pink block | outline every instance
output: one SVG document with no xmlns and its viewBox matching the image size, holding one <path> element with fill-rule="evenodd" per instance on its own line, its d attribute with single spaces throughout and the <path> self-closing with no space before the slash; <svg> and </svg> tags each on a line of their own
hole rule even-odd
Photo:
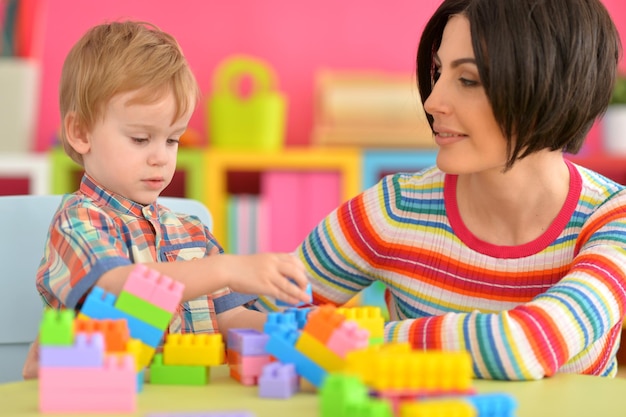
<svg viewBox="0 0 626 417">
<path fill-rule="evenodd" d="M 181 302 L 184 288 L 183 284 L 164 275 L 162 275 L 159 280 L 158 284 L 155 288 L 152 296 L 149 301 L 153 304 L 169 312 L 174 313 L 177 307 Z"/>
<path fill-rule="evenodd" d="M 345 319 L 339 327 L 334 330 L 326 344 L 329 349 L 342 358 L 344 358 L 349 351 L 367 347 L 369 342 L 369 332 L 365 329 L 360 328 L 355 322 Z"/>
<path fill-rule="evenodd" d="M 167 311 L 173 313 L 182 300 L 182 296 L 184 285 L 141 264 L 137 264 L 135 268 L 130 273 L 124 286 L 123 290 Z"/>
<path fill-rule="evenodd" d="M 159 275 L 159 273 L 142 264 L 137 264 L 128 276 L 128 277 L 122 290 L 134 295 L 145 300 L 149 300 L 151 297 Z"/>
<path fill-rule="evenodd" d="M 102 368 L 76 368 L 66 367 L 40 368 L 39 373 L 39 387 L 40 391 L 47 391 L 83 389 L 105 390 L 114 389 L 136 391 L 137 382 L 134 356 L 127 354 L 120 357 L 113 355 L 105 357 L 104 364 Z"/>
<path fill-rule="evenodd" d="M 113 413 L 122 412 L 132 412 L 136 410 L 136 392 L 122 389 L 82 389 L 76 388 L 71 390 L 67 389 L 52 389 L 44 390 L 40 389 L 39 394 L 39 410 L 43 413 L 63 413 L 78 412 L 82 413 L 101 412 Z"/>
</svg>

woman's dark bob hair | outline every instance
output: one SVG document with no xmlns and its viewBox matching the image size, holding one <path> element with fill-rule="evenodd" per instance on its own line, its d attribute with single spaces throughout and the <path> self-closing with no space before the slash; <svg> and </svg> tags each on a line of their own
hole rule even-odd
<svg viewBox="0 0 626 417">
<path fill-rule="evenodd" d="M 505 169 L 509 169 L 515 161 L 545 148 L 573 153 L 577 153 L 594 121 L 606 111 L 615 81 L 617 65 L 621 55 L 621 46 L 618 33 L 607 11 L 599 0 L 445 0 L 426 24 L 419 44 L 417 56 L 417 80 L 422 103 L 430 96 L 434 83 L 434 55 L 440 47 L 443 30 L 452 15 L 463 15 L 469 20 L 473 47 L 480 78 L 492 107 L 495 118 L 507 140 L 508 158 Z M 427 116 L 432 129 L 433 117 Z"/>
</svg>

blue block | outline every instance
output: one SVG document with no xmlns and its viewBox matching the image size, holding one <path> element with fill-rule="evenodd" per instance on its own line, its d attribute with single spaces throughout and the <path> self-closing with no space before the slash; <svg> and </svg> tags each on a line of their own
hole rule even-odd
<svg viewBox="0 0 626 417">
<path fill-rule="evenodd" d="M 139 339 L 145 344 L 151 347 L 156 348 L 159 344 L 164 334 L 164 330 L 155 327 L 131 315 L 116 308 L 114 305 L 116 298 L 114 295 L 105 291 L 99 287 L 94 287 L 87 297 L 80 312 L 86 316 L 93 319 L 126 319 L 128 324 L 130 335 L 132 338 Z"/>
<path fill-rule="evenodd" d="M 517 406 L 517 403 L 514 397 L 506 393 L 487 393 L 467 397 L 468 401 L 472 404 L 477 411 L 477 415 L 480 417 L 514 417 Z"/>
<path fill-rule="evenodd" d="M 292 311 L 286 311 L 284 312 L 272 312 L 267 315 L 266 323 L 264 325 L 264 333 L 271 334 L 282 329 L 286 328 L 296 330 L 298 329 L 298 324 L 296 320 L 296 314 Z"/>
<path fill-rule="evenodd" d="M 297 324 L 297 329 L 302 330 L 306 324 L 308 319 L 308 315 L 311 310 L 310 308 L 298 309 L 294 308 L 290 308 L 290 309 L 285 310 L 285 313 L 291 313 L 295 315 L 295 319 Z"/>
<path fill-rule="evenodd" d="M 294 364 L 297 373 L 309 381 L 310 383 L 319 388 L 327 374 L 325 370 L 295 348 L 295 344 L 299 337 L 299 331 L 295 330 L 284 330 L 271 333 L 266 348 L 267 352 L 275 357 L 281 362 L 286 364 L 290 363 Z"/>
</svg>

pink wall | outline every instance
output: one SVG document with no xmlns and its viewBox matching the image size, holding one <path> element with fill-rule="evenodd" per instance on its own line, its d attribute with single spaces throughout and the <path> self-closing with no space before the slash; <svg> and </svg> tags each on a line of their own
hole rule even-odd
<svg viewBox="0 0 626 417">
<path fill-rule="evenodd" d="M 233 53 L 245 53 L 260 57 L 273 65 L 279 77 L 281 90 L 287 94 L 289 101 L 287 144 L 308 144 L 313 118 L 313 85 L 315 72 L 321 68 L 346 69 L 372 69 L 406 72 L 413 72 L 415 50 L 421 30 L 427 18 L 439 4 L 441 0 L 396 0 L 389 2 L 374 0 L 319 0 L 308 2 L 285 0 L 180 0 L 176 1 L 132 0 L 85 1 L 81 0 L 52 0 L 47 2 L 44 20 L 42 60 L 42 86 L 36 149 L 43 150 L 48 148 L 59 125 L 58 102 L 58 82 L 64 57 L 75 42 L 89 27 L 107 20 L 130 18 L 153 22 L 177 37 L 206 96 L 211 90 L 211 75 L 218 62 Z M 603 0 L 616 22 L 626 47 L 626 2 L 622 0 Z M 196 111 L 190 125 L 205 134 L 204 102 Z M 596 142 L 598 133 L 597 128 L 590 137 L 590 142 Z"/>
</svg>

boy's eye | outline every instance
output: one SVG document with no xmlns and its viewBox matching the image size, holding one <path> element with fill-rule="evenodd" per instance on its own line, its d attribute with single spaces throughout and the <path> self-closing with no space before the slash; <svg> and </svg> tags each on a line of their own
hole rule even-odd
<svg viewBox="0 0 626 417">
<path fill-rule="evenodd" d="M 133 137 L 131 138 L 134 142 L 139 143 L 143 143 L 148 141 L 148 139 L 146 138 Z"/>
<path fill-rule="evenodd" d="M 172 138 L 168 138 L 167 141 L 167 143 L 172 145 L 176 145 L 180 142 L 178 141 L 180 140 Z"/>
</svg>

